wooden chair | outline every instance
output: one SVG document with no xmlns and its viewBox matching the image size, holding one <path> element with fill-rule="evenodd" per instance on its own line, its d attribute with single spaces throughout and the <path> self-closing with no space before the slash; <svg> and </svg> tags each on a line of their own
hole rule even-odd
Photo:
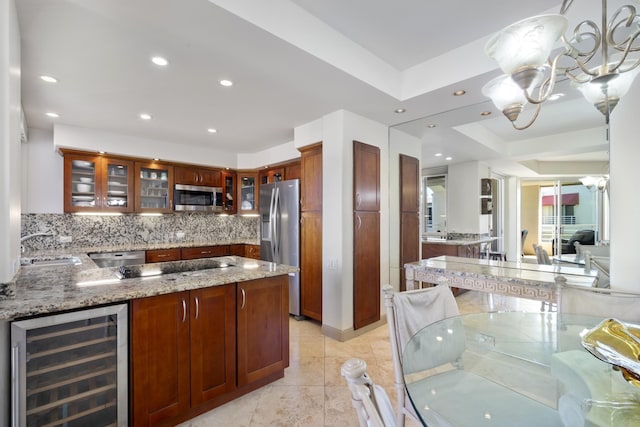
<svg viewBox="0 0 640 427">
<path fill-rule="evenodd" d="M 398 427 L 404 427 L 405 418 L 407 414 L 420 424 L 419 420 L 406 394 L 402 366 L 402 354 L 406 345 L 410 339 L 417 331 L 430 324 L 448 317 L 459 315 L 458 307 L 454 297 L 449 287 L 445 285 L 439 285 L 434 287 L 411 291 L 401 292 L 394 292 L 392 287 L 388 285 L 383 288 L 391 345 L 394 370 L 394 380 L 397 396 L 396 423 Z M 432 363 L 430 360 L 424 363 Z"/>
<path fill-rule="evenodd" d="M 346 380 L 352 396 L 352 404 L 357 414 L 359 422 L 361 427 L 395 427 L 396 423 L 392 405 L 387 394 L 383 388 L 374 384 L 366 372 L 367 364 L 362 360 L 357 358 L 353 358 L 346 361 L 341 368 L 341 374 Z"/>
</svg>

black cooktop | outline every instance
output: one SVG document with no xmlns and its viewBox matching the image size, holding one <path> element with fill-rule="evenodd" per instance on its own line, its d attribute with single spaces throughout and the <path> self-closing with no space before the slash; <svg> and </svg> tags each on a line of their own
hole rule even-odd
<svg viewBox="0 0 640 427">
<path fill-rule="evenodd" d="M 116 276 L 120 279 L 124 279 L 144 277 L 168 274 L 220 268 L 232 267 L 235 264 L 230 263 L 228 259 L 212 258 L 199 259 L 184 261 L 177 261 L 132 265 L 122 266 L 117 269 Z"/>
</svg>

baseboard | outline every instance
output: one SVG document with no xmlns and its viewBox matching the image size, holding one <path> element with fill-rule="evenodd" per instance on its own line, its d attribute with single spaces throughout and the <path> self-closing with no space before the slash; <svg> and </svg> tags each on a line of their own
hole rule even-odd
<svg viewBox="0 0 640 427">
<path fill-rule="evenodd" d="M 321 329 L 322 333 L 326 336 L 334 339 L 341 342 L 344 342 L 364 334 L 381 326 L 387 323 L 386 319 L 386 315 L 382 315 L 380 320 L 364 327 L 355 330 L 351 328 L 345 330 L 341 330 L 331 327 L 327 325 L 323 324 Z"/>
</svg>

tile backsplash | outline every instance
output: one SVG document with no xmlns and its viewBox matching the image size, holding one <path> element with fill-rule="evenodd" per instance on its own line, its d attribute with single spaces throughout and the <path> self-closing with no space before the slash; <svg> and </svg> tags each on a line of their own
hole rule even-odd
<svg viewBox="0 0 640 427">
<path fill-rule="evenodd" d="M 105 246 L 113 247 L 118 246 L 154 244 L 177 242 L 254 241 L 259 242 L 259 217 L 219 216 L 208 213 L 181 213 L 156 216 L 126 215 L 110 216 L 63 214 L 22 214 L 21 219 L 21 236 L 42 232 L 51 234 L 51 236 L 36 236 L 27 240 L 22 243 L 26 251 L 83 248 Z"/>
</svg>

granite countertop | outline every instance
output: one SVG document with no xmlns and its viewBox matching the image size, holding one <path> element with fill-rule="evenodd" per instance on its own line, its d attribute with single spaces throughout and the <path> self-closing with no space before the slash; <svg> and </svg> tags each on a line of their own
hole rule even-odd
<svg viewBox="0 0 640 427">
<path fill-rule="evenodd" d="M 597 274 L 594 270 L 587 272 L 583 268 L 561 265 L 542 265 L 517 262 L 499 261 L 449 256 L 440 256 L 406 264 L 405 268 L 421 271 L 428 271 L 438 274 L 455 276 L 467 279 L 481 280 L 488 279 L 498 279 L 506 283 L 522 285 L 530 285 L 534 286 L 555 285 L 557 276 L 562 276 L 567 279 L 566 284 L 585 287 L 593 287 Z"/>
<path fill-rule="evenodd" d="M 449 240 L 447 239 L 423 237 L 422 239 L 422 243 L 438 244 L 445 245 L 469 245 L 474 244 L 485 243 L 493 241 L 499 239 L 496 237 L 484 237 L 472 239 L 453 239 Z"/>
<path fill-rule="evenodd" d="M 64 253 L 77 257 L 83 262 L 79 265 L 38 266 L 22 266 L 15 277 L 15 294 L 8 298 L 0 301 L 0 320 L 10 320 L 24 317 L 131 300 L 139 298 L 275 276 L 296 272 L 298 268 L 248 258 L 233 256 L 218 257 L 217 259 L 233 265 L 225 268 L 208 269 L 120 280 L 116 276 L 117 268 L 98 268 L 86 252 Z M 186 265 L 200 260 L 178 261 Z M 101 247 L 99 252 L 107 252 L 107 248 Z M 62 257 L 62 251 L 56 251 L 58 257 Z M 40 252 L 38 256 L 45 256 Z M 193 246 L 202 246 L 194 243 Z"/>
</svg>

